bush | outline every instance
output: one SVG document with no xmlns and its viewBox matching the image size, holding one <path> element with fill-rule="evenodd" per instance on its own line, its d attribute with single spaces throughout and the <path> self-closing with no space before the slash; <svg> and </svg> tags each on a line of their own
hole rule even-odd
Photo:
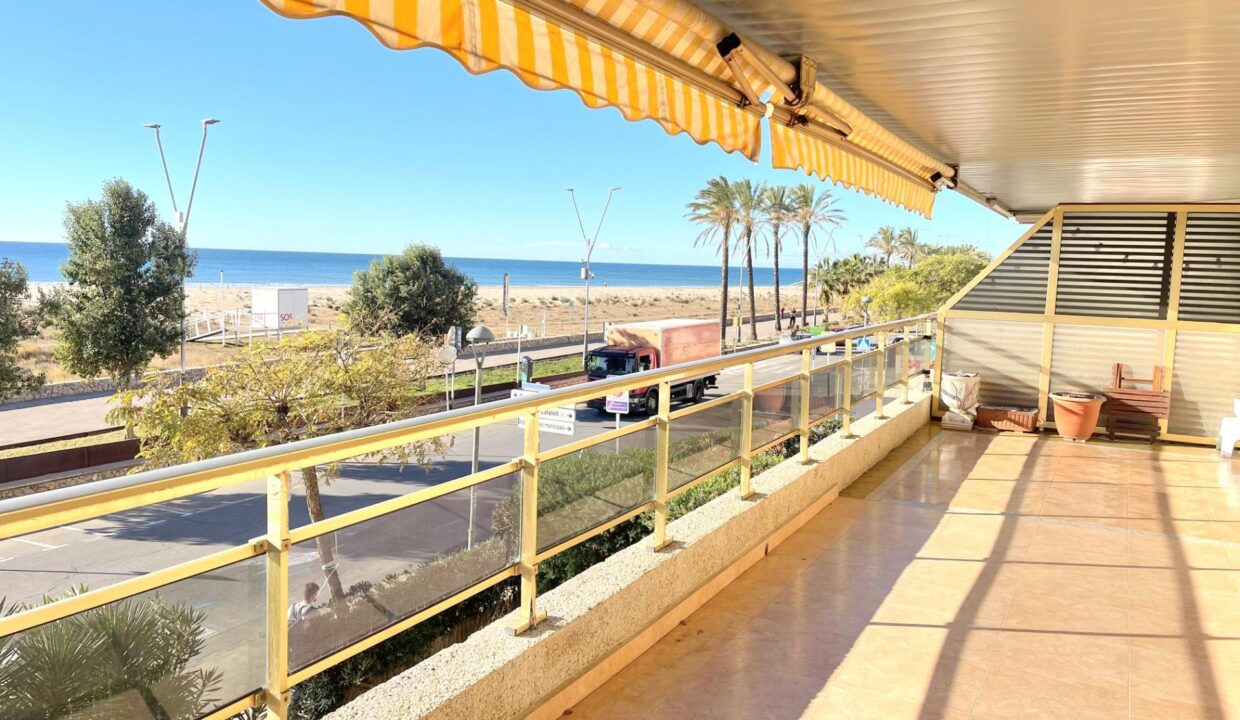
<svg viewBox="0 0 1240 720">
<path fill-rule="evenodd" d="M 414 333 L 440 337 L 456 326 L 469 327 L 473 322 L 477 290 L 476 283 L 454 267 L 446 264 L 439 249 L 431 246 L 414 244 L 406 247 L 402 253 L 373 261 L 368 269 L 355 273 L 344 310 L 351 324 L 361 332 L 398 336 Z"/>
<path fill-rule="evenodd" d="M 205 612 L 182 604 L 167 604 L 156 594 L 115 602 L 0 639 L 0 718 L 7 720 L 42 720 L 65 717 L 87 717 L 100 720 L 124 720 L 133 716 L 189 720 L 212 708 L 221 699 L 213 697 L 221 685 L 222 676 L 215 669 L 190 669 L 190 662 L 203 651 Z M 27 609 L 20 605 L 8 606 L 0 599 L 0 616 L 12 615 Z M 85 592 L 83 587 L 70 594 Z"/>
</svg>

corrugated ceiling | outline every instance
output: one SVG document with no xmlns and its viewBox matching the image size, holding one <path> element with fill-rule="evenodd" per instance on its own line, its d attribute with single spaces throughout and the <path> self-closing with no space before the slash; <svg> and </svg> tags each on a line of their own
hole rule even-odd
<svg viewBox="0 0 1240 720">
<path fill-rule="evenodd" d="M 1091 0 L 1048 2 L 1009 0 L 966 0 L 919 2 L 912 0 L 698 0 L 697 4 L 753 40 L 788 58 L 805 52 L 818 61 L 820 81 L 923 150 L 961 167 L 960 178 L 1016 210 L 1043 210 L 1059 202 L 1222 201 L 1240 199 L 1240 2 Z"/>
</svg>

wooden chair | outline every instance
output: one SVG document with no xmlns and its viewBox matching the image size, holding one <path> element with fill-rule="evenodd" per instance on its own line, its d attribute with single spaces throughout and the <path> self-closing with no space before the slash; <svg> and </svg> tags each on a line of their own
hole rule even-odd
<svg viewBox="0 0 1240 720">
<path fill-rule="evenodd" d="M 1168 417 L 1170 405 L 1170 392 L 1163 388 L 1162 368 L 1154 365 L 1151 379 L 1125 376 L 1123 364 L 1116 363 L 1113 369 L 1111 386 L 1103 393 L 1106 399 L 1101 411 L 1107 416 L 1106 426 L 1108 438 L 1115 441 L 1116 435 L 1145 437 L 1151 444 L 1158 438 L 1160 430 L 1159 421 Z M 1148 389 L 1137 388 L 1133 385 L 1149 385 Z"/>
</svg>

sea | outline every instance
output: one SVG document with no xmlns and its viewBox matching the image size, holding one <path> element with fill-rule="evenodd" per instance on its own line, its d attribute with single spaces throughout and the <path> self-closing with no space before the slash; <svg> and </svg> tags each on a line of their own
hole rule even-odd
<svg viewBox="0 0 1240 720">
<path fill-rule="evenodd" d="M 197 266 L 190 282 L 237 285 L 308 286 L 346 285 L 352 283 L 354 273 L 367 267 L 381 255 L 364 254 L 202 248 L 194 248 L 198 254 Z M 446 261 L 456 267 L 480 285 L 501 285 L 506 272 L 511 286 L 577 286 L 581 284 L 581 266 L 578 262 L 445 257 Z M 593 286 L 638 287 L 717 287 L 720 281 L 720 268 L 716 265 L 677 265 L 592 262 Z M 58 243 L 7 242 L 0 242 L 0 258 L 8 258 L 24 265 L 32 283 L 64 282 L 59 266 L 68 258 L 68 246 Z M 773 268 L 754 267 L 754 283 L 759 286 L 774 285 Z M 780 281 L 784 286 L 799 283 L 802 275 L 798 266 L 780 270 Z M 730 271 L 730 284 L 739 286 L 744 281 L 744 271 L 735 263 Z"/>
</svg>

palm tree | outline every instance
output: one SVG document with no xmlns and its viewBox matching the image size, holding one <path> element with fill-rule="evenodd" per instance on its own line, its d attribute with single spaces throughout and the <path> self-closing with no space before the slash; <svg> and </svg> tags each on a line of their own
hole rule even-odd
<svg viewBox="0 0 1240 720">
<path fill-rule="evenodd" d="M 888 225 L 879 228 L 866 243 L 865 247 L 872 249 L 882 256 L 885 263 L 890 264 L 891 257 L 897 253 L 900 247 L 899 234 L 893 226 Z"/>
<path fill-rule="evenodd" d="M 832 261 L 826 258 L 819 262 L 813 273 L 813 279 L 819 290 L 822 303 L 829 307 L 833 299 L 843 298 L 856 289 L 864 286 L 887 269 L 886 263 L 879 259 L 858 254 Z"/>
<path fill-rule="evenodd" d="M 905 227 L 899 231 L 897 238 L 897 244 L 896 255 L 905 262 L 908 267 L 912 267 L 923 256 L 923 247 L 919 241 L 918 231 L 910 227 Z"/>
<path fill-rule="evenodd" d="M 737 208 L 731 184 L 725 176 L 709 179 L 706 186 L 699 190 L 694 199 L 686 205 L 686 219 L 705 227 L 695 240 L 695 245 L 716 245 L 721 261 L 721 302 L 720 306 L 721 340 L 726 338 L 729 283 L 729 257 L 732 230 L 738 220 Z"/>
<path fill-rule="evenodd" d="M 754 286 L 753 264 L 754 246 L 757 239 L 755 235 L 762 221 L 762 209 L 765 187 L 763 183 L 754 183 L 747 179 L 732 182 L 732 193 L 735 203 L 738 223 L 742 232 L 741 240 L 747 272 L 751 339 L 757 341 L 756 300 Z"/>
<path fill-rule="evenodd" d="M 761 209 L 765 222 L 771 228 L 771 236 L 767 245 L 768 252 L 773 259 L 774 269 L 774 298 L 776 310 L 775 328 L 778 333 L 782 329 L 782 307 L 780 293 L 779 258 L 782 243 L 781 234 L 784 225 L 789 221 L 793 208 L 788 186 L 775 185 L 767 187 L 762 199 Z"/>
<path fill-rule="evenodd" d="M 823 190 L 821 194 L 817 194 L 815 185 L 808 183 L 794 186 L 790 192 L 792 210 L 787 221 L 800 227 L 801 233 L 802 255 L 802 327 L 807 325 L 810 272 L 809 261 L 810 247 L 814 240 L 814 229 L 819 228 L 831 228 L 840 226 L 846 218 L 841 210 L 834 206 L 836 201 L 831 195 L 829 190 Z M 835 251 L 829 233 L 828 241 L 832 246 L 828 249 L 828 253 Z"/>
</svg>

